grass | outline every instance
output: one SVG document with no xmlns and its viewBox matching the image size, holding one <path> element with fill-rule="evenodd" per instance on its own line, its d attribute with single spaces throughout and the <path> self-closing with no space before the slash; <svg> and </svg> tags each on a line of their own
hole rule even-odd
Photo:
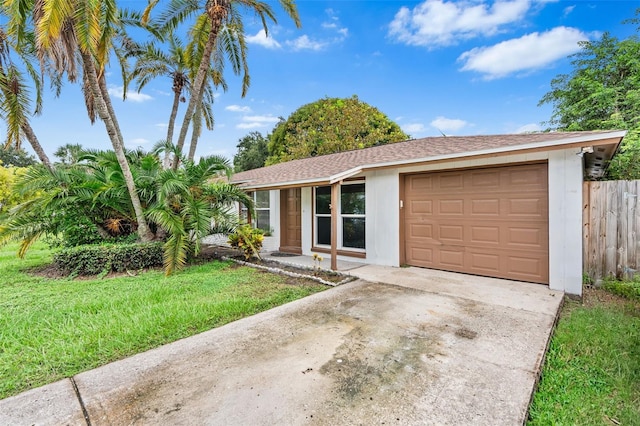
<svg viewBox="0 0 640 426">
<path fill-rule="evenodd" d="M 191 267 L 168 278 L 160 271 L 149 271 L 134 277 L 130 276 L 102 279 L 54 279 L 26 274 L 23 269 L 49 263 L 52 255 L 44 245 L 35 245 L 24 260 L 15 258 L 16 246 L 0 248 L 0 370 L 0 399 L 77 374 L 81 372 L 254 314 L 325 289 L 322 285 L 263 272 L 247 267 L 232 267 L 229 263 L 215 261 Z"/>
<path fill-rule="evenodd" d="M 548 352 L 542 374 L 542 378 L 530 408 L 529 425 L 640 425 L 640 296 L 633 296 L 637 283 L 610 283 L 605 287 L 618 294 L 632 296 L 625 299 L 601 289 L 586 289 L 582 302 L 567 301 L 564 306 Z"/>
</svg>

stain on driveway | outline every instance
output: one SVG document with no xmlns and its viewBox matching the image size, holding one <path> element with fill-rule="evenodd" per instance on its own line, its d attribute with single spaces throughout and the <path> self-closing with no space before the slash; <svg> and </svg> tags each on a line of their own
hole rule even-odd
<svg viewBox="0 0 640 426">
<path fill-rule="evenodd" d="M 80 375 L 75 378 L 93 425 L 108 424 L 225 424 L 332 424 L 522 424 L 542 357 L 554 319 L 554 315 L 395 285 L 357 281 L 273 310 Z M 536 286 L 543 293 L 550 293 L 544 286 Z M 467 277 L 471 286 L 476 277 Z"/>
</svg>

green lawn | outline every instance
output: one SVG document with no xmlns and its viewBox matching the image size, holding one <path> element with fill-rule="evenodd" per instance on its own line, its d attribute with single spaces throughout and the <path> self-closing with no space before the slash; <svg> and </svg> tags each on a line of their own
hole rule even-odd
<svg viewBox="0 0 640 426">
<path fill-rule="evenodd" d="M 622 299 L 604 290 L 590 290 L 585 291 L 584 303 L 569 301 L 565 304 L 546 359 L 540 384 L 530 409 L 529 425 L 640 425 L 640 300 Z M 634 288 L 634 284 L 617 286 L 614 290 L 619 294 L 631 294 L 628 288 Z"/>
<path fill-rule="evenodd" d="M 227 263 L 217 261 L 190 267 L 168 278 L 160 271 L 153 271 L 134 276 L 99 279 L 51 279 L 30 275 L 22 271 L 25 267 L 46 264 L 52 258 L 44 245 L 35 245 L 23 261 L 16 258 L 16 245 L 0 248 L 0 399 L 70 376 L 78 373 L 224 324 L 328 288 L 302 279 L 297 280 L 244 267 L 236 268 Z"/>
</svg>

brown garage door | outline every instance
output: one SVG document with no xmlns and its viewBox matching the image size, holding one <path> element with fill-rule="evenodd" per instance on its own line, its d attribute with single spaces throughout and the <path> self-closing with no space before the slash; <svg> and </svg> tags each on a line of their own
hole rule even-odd
<svg viewBox="0 0 640 426">
<path fill-rule="evenodd" d="M 548 201 L 547 164 L 530 164 L 525 165 L 406 175 L 404 179 L 404 227 L 405 263 L 410 265 L 533 282 L 548 283 Z"/>
</svg>

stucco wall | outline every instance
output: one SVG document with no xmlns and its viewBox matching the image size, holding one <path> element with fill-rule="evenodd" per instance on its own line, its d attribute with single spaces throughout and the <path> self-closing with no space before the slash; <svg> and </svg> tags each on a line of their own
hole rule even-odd
<svg viewBox="0 0 640 426">
<path fill-rule="evenodd" d="M 549 263 L 550 285 L 551 289 L 564 291 L 569 294 L 582 295 L 582 184 L 583 180 L 582 163 L 582 158 L 576 154 L 578 149 L 569 149 L 560 151 L 554 151 L 549 154 L 548 174 L 549 180 Z"/>
</svg>

